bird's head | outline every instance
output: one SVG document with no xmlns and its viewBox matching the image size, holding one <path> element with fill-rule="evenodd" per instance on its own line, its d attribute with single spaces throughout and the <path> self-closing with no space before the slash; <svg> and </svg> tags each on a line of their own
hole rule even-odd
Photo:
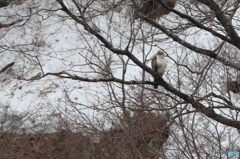
<svg viewBox="0 0 240 159">
<path fill-rule="evenodd" d="M 164 56 L 164 52 L 161 50 L 160 49 L 157 53 L 157 55 L 159 55 Z"/>
</svg>

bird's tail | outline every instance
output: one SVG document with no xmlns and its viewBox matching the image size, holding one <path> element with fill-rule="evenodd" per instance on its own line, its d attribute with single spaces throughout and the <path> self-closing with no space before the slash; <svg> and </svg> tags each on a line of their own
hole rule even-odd
<svg viewBox="0 0 240 159">
<path fill-rule="evenodd" d="M 157 82 L 158 80 L 158 78 L 154 77 L 154 82 Z M 154 89 L 157 89 L 158 87 L 157 83 L 155 86 L 154 84 Z"/>
</svg>

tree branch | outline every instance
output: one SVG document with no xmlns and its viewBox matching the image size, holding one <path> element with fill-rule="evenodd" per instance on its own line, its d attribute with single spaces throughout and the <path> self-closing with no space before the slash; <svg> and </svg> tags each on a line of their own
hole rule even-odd
<svg viewBox="0 0 240 159">
<path fill-rule="evenodd" d="M 204 114 L 208 117 L 221 123 L 228 126 L 234 127 L 240 129 L 240 121 L 235 121 L 224 117 L 216 113 L 210 108 L 206 107 L 198 101 L 196 100 L 191 96 L 185 94 L 176 89 L 169 84 L 161 78 L 159 78 L 159 82 L 156 84 L 159 84 L 165 88 L 165 89 L 181 98 L 192 105 L 196 110 Z M 152 70 L 152 69 L 145 65 L 140 61 L 132 54 L 127 50 L 121 50 L 114 48 L 110 42 L 109 42 L 102 36 L 93 29 L 88 24 L 71 13 L 61 0 L 57 0 L 62 7 L 63 12 L 64 11 L 73 19 L 84 26 L 85 30 L 89 31 L 92 35 L 96 36 L 105 46 L 107 48 L 114 53 L 128 56 L 132 61 L 144 70 L 149 73 L 155 77 L 156 76 L 160 77 L 160 74 Z M 217 54 L 212 51 L 199 48 L 196 47 L 184 41 L 170 31 L 169 31 L 164 27 L 155 22 L 143 15 L 143 14 L 139 13 L 139 16 L 143 19 L 151 24 L 155 27 L 161 30 L 167 35 L 172 38 L 179 43 L 188 48 L 199 53 L 216 59 L 227 65 L 237 69 L 240 70 L 240 66 L 234 64 L 217 55 Z M 126 84 L 142 84 L 144 83 L 139 83 L 136 81 L 124 81 L 117 79 L 113 78 L 107 79 L 97 79 L 99 80 L 94 79 L 90 80 L 90 79 L 80 77 L 76 75 L 70 75 L 69 77 L 69 74 L 65 72 L 62 72 L 58 74 L 50 73 L 45 74 L 44 76 L 49 75 L 53 75 L 58 76 L 64 78 L 69 78 L 75 80 L 80 80 L 90 82 L 101 82 L 99 81 L 109 82 L 111 81 Z M 151 82 L 145 81 L 145 84 L 153 84 L 153 82 Z M 65 74 L 66 75 L 61 75 L 61 74 Z"/>
<path fill-rule="evenodd" d="M 235 121 L 222 116 L 214 112 L 215 111 L 211 108 L 206 107 L 197 100 L 196 100 L 192 97 L 185 94 L 179 91 L 170 85 L 165 81 L 161 78 L 157 84 L 159 84 L 162 86 L 167 90 L 172 93 L 176 95 L 188 103 L 189 103 L 198 111 L 204 114 L 208 117 L 221 123 L 228 126 L 234 127 L 240 129 L 240 121 Z M 153 85 L 156 83 L 149 81 L 133 81 L 135 80 L 129 81 L 125 81 L 120 79 L 114 78 L 105 78 L 107 79 L 102 78 L 98 79 L 94 79 L 84 78 L 76 75 L 72 75 L 64 71 L 57 73 L 47 73 L 41 77 L 32 79 L 22 79 L 30 81 L 33 80 L 38 80 L 45 77 L 50 75 L 57 76 L 61 78 L 65 78 L 75 80 L 77 80 L 89 82 L 113 82 L 130 85 L 131 84 L 149 84 Z"/>
<path fill-rule="evenodd" d="M 238 70 L 240 70 L 240 63 L 238 64 L 231 62 L 233 61 L 225 60 L 227 59 L 220 56 L 214 52 L 210 50 L 199 48 L 183 40 L 176 35 L 172 32 L 163 26 L 157 23 L 149 18 L 145 16 L 141 13 L 138 13 L 139 17 L 141 18 L 153 26 L 159 29 L 163 32 L 168 36 L 170 37 L 175 41 L 191 50 L 203 55 L 205 55 L 217 60 L 224 64 L 224 65 L 229 66 Z"/>
<path fill-rule="evenodd" d="M 188 20 L 189 21 L 197 27 L 201 29 L 203 29 L 209 32 L 213 35 L 218 37 L 224 41 L 225 41 L 233 45 L 235 45 L 234 41 L 219 33 L 213 30 L 212 29 L 205 26 L 197 21 L 191 17 L 176 10 L 169 7 L 163 2 L 161 0 L 157 0 L 163 7 L 171 11 L 181 17 Z M 238 47 L 237 45 L 236 47 Z"/>
<path fill-rule="evenodd" d="M 225 16 L 223 12 L 217 4 L 212 0 L 197 0 L 199 1 L 206 5 L 215 13 L 216 17 L 218 20 L 222 25 L 225 29 L 228 34 L 228 35 L 231 39 L 233 41 L 234 45 L 240 49 L 240 38 L 232 25 L 230 20 Z"/>
</svg>

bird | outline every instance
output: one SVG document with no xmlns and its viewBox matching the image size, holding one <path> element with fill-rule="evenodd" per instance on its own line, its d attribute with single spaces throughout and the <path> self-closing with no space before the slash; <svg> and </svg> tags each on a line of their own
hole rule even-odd
<svg viewBox="0 0 240 159">
<path fill-rule="evenodd" d="M 151 63 L 152 67 L 153 70 L 159 73 L 160 73 L 160 77 L 162 77 L 166 67 L 167 63 L 164 57 L 164 52 L 161 50 L 160 49 L 152 59 Z M 154 76 L 154 82 L 157 82 L 159 78 L 159 77 Z M 156 83 L 154 86 L 154 89 L 157 89 L 158 87 L 158 86 Z"/>
</svg>

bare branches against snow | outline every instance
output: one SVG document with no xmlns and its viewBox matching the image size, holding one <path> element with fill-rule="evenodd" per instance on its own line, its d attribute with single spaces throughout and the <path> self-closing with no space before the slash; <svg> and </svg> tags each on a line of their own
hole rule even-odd
<svg viewBox="0 0 240 159">
<path fill-rule="evenodd" d="M 20 80 L 24 80 L 29 81 L 39 80 L 47 76 L 56 76 L 62 78 L 76 80 L 88 82 L 114 82 L 124 84 L 130 85 L 131 84 L 153 84 L 153 82 L 149 81 L 137 81 L 133 80 L 131 81 L 127 81 L 112 77 L 110 78 L 89 78 L 81 77 L 77 75 L 73 75 L 65 71 L 61 71 L 63 72 L 53 73 L 47 73 L 42 76 L 39 76 L 39 73 L 35 78 L 35 76 L 29 79 L 24 78 L 20 77 L 19 78 Z"/>
</svg>

